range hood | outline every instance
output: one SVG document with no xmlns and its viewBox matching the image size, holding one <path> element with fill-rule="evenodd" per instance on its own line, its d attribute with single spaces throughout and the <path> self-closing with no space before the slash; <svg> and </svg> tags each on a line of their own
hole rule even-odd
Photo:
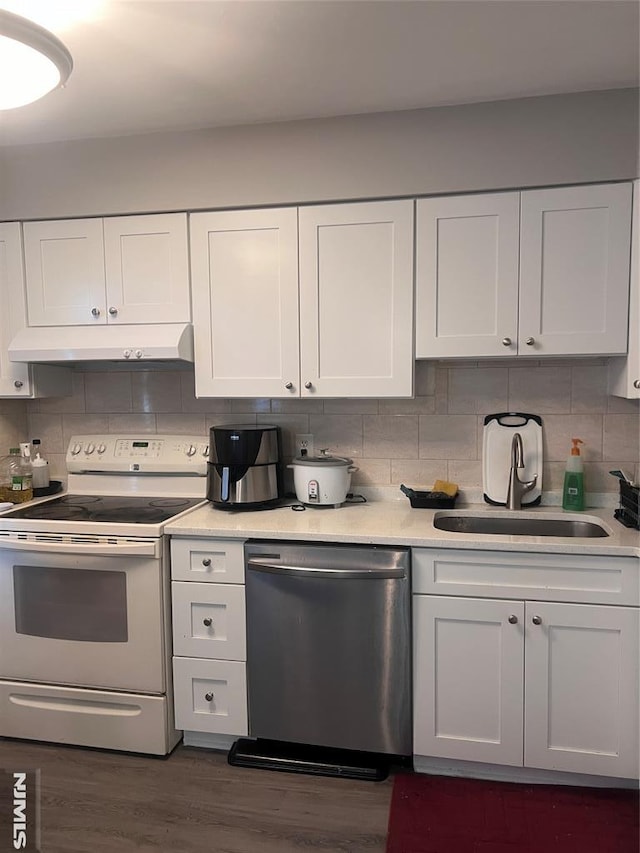
<svg viewBox="0 0 640 853">
<path fill-rule="evenodd" d="M 9 359 L 13 362 L 46 363 L 112 361 L 132 362 L 177 360 L 192 362 L 194 358 L 193 351 L 193 330 L 191 324 L 175 324 L 121 325 L 36 327 L 24 328 L 13 339 L 8 347 Z"/>
</svg>

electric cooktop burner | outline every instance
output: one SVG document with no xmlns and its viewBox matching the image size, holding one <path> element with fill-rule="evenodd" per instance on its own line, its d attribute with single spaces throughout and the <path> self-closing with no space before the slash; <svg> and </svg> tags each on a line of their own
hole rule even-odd
<svg viewBox="0 0 640 853">
<path fill-rule="evenodd" d="M 203 498 L 174 498 L 131 496 L 133 497 L 78 495 L 66 495 L 60 498 L 12 511 L 10 515 L 14 518 L 53 520 L 63 520 L 120 523 L 141 523 L 152 524 L 164 522 L 177 514 L 202 502 Z"/>
</svg>

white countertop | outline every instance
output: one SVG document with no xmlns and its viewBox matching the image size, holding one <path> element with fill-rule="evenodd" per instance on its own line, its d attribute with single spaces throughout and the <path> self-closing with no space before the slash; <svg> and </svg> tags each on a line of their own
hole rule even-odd
<svg viewBox="0 0 640 853">
<path fill-rule="evenodd" d="M 464 548 L 494 550 L 626 556 L 640 557 L 640 532 L 625 527 L 613 517 L 613 509 L 588 509 L 582 513 L 565 513 L 560 507 L 546 506 L 526 509 L 525 513 L 560 518 L 568 515 L 597 522 L 604 526 L 610 536 L 599 538 L 578 538 L 468 534 L 440 531 L 432 525 L 437 510 L 413 509 L 407 500 L 346 504 L 339 507 L 311 507 L 303 511 L 294 511 L 290 506 L 260 511 L 238 511 L 218 510 L 210 504 L 194 509 L 165 527 L 165 533 L 175 536 L 238 538 L 264 538 L 290 540 L 345 542 L 360 544 L 384 544 L 441 548 Z M 484 504 L 467 504 L 455 508 L 485 514 L 505 514 L 511 511 Z"/>
</svg>

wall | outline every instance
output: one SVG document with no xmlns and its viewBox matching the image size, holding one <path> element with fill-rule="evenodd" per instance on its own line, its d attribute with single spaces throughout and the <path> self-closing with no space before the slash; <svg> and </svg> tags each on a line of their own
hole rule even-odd
<svg viewBox="0 0 640 853">
<path fill-rule="evenodd" d="M 73 397 L 28 402 L 29 436 L 41 438 L 55 476 L 64 473 L 63 454 L 71 434 L 84 432 L 191 433 L 207 436 L 210 425 L 229 423 L 264 423 L 282 426 L 285 455 L 293 456 L 295 433 L 314 433 L 316 450 L 324 447 L 353 458 L 360 470 L 353 478 L 353 485 L 398 487 L 400 483 L 429 488 L 437 477 L 451 479 L 472 492 L 481 486 L 482 433 L 483 415 L 508 410 L 536 413 L 543 417 L 545 465 L 544 490 L 561 490 L 565 459 L 573 436 L 583 438 L 587 492 L 617 492 L 617 482 L 607 472 L 615 467 L 640 477 L 640 402 L 606 396 L 606 361 L 602 359 L 555 360 L 544 362 L 416 362 L 416 398 L 411 400 L 267 400 L 195 399 L 192 370 L 75 370 Z"/>
<path fill-rule="evenodd" d="M 318 201 L 416 195 L 628 179 L 638 177 L 638 89 L 624 89 L 521 99 L 399 112 L 205 130 L 0 148 L 0 220 L 43 218 L 240 206 L 290 204 Z"/>
<path fill-rule="evenodd" d="M 27 417 L 27 404 L 23 401 L 0 400 L 0 456 L 7 455 L 10 447 L 18 446 L 18 442 L 28 440 L 29 435 Z"/>
</svg>

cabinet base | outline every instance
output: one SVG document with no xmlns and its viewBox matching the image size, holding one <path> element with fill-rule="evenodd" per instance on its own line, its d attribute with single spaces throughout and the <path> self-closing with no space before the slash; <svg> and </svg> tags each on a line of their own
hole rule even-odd
<svg viewBox="0 0 640 853">
<path fill-rule="evenodd" d="M 234 766 L 348 778 L 372 781 L 381 781 L 387 778 L 394 756 L 267 740 L 241 738 L 234 743 L 228 755 L 228 763 Z"/>
</svg>

